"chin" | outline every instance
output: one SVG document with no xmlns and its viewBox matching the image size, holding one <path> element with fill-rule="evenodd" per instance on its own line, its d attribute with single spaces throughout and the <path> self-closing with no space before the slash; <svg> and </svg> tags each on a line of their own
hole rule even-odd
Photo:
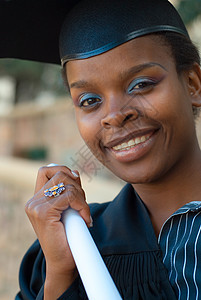
<svg viewBox="0 0 201 300">
<path fill-rule="evenodd" d="M 133 168 L 132 172 L 127 172 L 125 171 L 120 174 L 119 172 L 114 172 L 114 170 L 111 170 L 116 176 L 122 179 L 122 180 L 131 184 L 148 184 L 153 183 L 159 181 L 162 177 L 163 172 L 159 172 L 156 170 L 151 169 L 151 172 L 144 171 L 140 172 L 138 169 L 136 173 L 136 168 Z"/>
</svg>

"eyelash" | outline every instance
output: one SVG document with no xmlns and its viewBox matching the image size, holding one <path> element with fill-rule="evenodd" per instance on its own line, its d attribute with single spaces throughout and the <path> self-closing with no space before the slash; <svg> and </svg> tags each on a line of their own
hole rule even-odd
<svg viewBox="0 0 201 300">
<path fill-rule="evenodd" d="M 79 102 L 79 106 L 85 108 L 90 108 L 96 105 L 101 103 L 102 101 L 99 96 L 95 94 L 89 94 L 91 93 L 87 94 L 86 94 L 80 97 Z M 95 102 L 91 103 L 91 104 L 86 101 L 90 101 L 90 100 L 94 101 L 95 99 Z M 88 105 L 84 105 L 84 103 L 88 103 Z"/>
<path fill-rule="evenodd" d="M 157 84 L 157 83 L 155 80 L 147 78 L 140 78 L 133 80 L 130 84 L 128 88 L 128 94 L 130 94 L 134 92 L 139 92 L 145 90 L 145 91 L 150 88 L 151 88 Z M 102 102 L 101 98 L 97 95 L 96 94 L 88 93 L 89 94 L 85 94 L 79 98 L 79 106 L 84 108 L 88 109 L 100 104 Z M 90 105 L 89 101 L 92 100 L 92 102 Z M 87 105 L 83 104 L 86 103 L 87 103 Z M 141 85 L 143 86 L 140 87 L 140 84 Z M 135 87 L 139 86 L 138 88 Z"/>
<path fill-rule="evenodd" d="M 146 89 L 151 88 L 157 84 L 157 82 L 155 80 L 147 78 L 140 78 L 136 79 L 129 85 L 128 90 L 128 94 L 135 92 L 133 91 L 139 92 L 145 90 L 146 92 Z M 140 85 L 141 85 L 143 86 L 140 87 Z M 135 87 L 139 86 L 138 88 Z"/>
</svg>

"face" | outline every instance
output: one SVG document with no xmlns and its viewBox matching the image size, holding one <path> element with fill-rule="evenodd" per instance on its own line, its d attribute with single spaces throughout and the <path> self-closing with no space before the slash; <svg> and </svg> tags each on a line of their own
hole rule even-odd
<svg viewBox="0 0 201 300">
<path fill-rule="evenodd" d="M 71 61 L 67 63 L 66 72 L 71 94 L 75 108 L 77 123 L 82 137 L 96 157 L 117 176 L 130 183 L 143 183 L 156 181 L 169 172 L 178 164 L 185 160 L 193 149 L 196 140 L 191 100 L 188 85 L 188 75 L 184 74 L 178 75 L 173 58 L 169 54 L 170 50 L 150 36 L 146 36 L 132 40 L 103 54 L 88 59 Z"/>
</svg>

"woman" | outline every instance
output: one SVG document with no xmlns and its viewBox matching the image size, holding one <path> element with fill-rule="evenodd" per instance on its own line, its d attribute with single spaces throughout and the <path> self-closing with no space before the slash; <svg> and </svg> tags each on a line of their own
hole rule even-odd
<svg viewBox="0 0 201 300">
<path fill-rule="evenodd" d="M 73 100 L 79 130 L 84 140 L 95 156 L 116 175 L 128 183 L 112 202 L 101 204 L 87 205 L 79 173 L 64 166 L 43 167 L 39 170 L 36 186 L 35 195 L 26 204 L 26 212 L 38 237 L 23 259 L 20 272 L 20 280 L 21 290 L 16 299 L 86 299 L 85 293 L 66 239 L 61 217 L 62 212 L 70 206 L 79 212 L 88 226 L 123 299 L 199 299 L 199 291 L 201 283 L 199 254 L 201 250 L 200 225 L 201 197 L 201 154 L 195 131 L 195 117 L 201 104 L 201 74 L 199 65 L 200 61 L 197 50 L 191 42 L 185 27 L 178 14 L 168 1 L 159 0 L 93 1 L 87 0 L 79 3 L 68 15 L 61 31 L 60 50 L 63 72 Z M 64 191 L 58 191 L 60 183 L 64 183 Z M 52 197 L 55 192 L 58 197 Z"/>
</svg>

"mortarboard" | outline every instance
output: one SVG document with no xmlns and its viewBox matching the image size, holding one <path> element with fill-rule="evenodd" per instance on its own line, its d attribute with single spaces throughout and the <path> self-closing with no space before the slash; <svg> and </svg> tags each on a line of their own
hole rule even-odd
<svg viewBox="0 0 201 300">
<path fill-rule="evenodd" d="M 60 57 L 63 64 L 69 60 L 86 58 L 103 53 L 125 42 L 137 37 L 156 32 L 165 31 L 170 31 L 189 36 L 184 24 L 175 8 L 166 0 L 50 0 L 0 0 L 0 34 L 1 38 L 0 51 L 0 57 L 5 57 L 18 58 L 53 63 L 60 63 Z"/>
<path fill-rule="evenodd" d="M 0 0 L 0 58 L 18 58 L 43 62 L 60 64 L 59 47 L 59 35 L 62 24 L 66 15 L 74 5 L 80 1 L 78 0 Z"/>
<path fill-rule="evenodd" d="M 165 31 L 171 31 L 188 36 L 188 34 L 184 24 L 178 13 L 171 3 L 166 0 L 94 0 L 86 0 L 81 2 L 71 10 L 62 27 L 60 39 L 60 53 L 62 64 L 63 64 L 69 60 L 88 58 L 105 52 L 123 43 L 135 38 L 151 33 Z"/>
</svg>

